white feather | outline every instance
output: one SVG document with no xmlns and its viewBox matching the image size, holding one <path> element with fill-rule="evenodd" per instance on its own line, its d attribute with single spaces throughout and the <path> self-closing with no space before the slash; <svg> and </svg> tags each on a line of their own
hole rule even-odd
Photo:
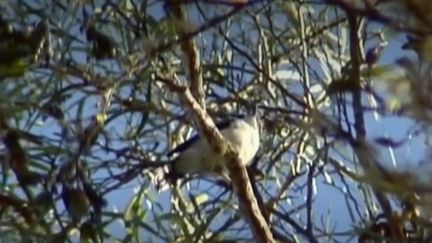
<svg viewBox="0 0 432 243">
<path fill-rule="evenodd" d="M 173 169 L 177 174 L 211 173 L 213 172 L 220 173 L 227 175 L 227 171 L 223 157 L 215 153 L 209 145 L 204 139 L 200 139 L 184 151 L 174 160 Z M 254 116 L 243 119 L 237 119 L 234 121 L 227 127 L 221 130 L 221 133 L 224 137 L 233 147 L 239 154 L 240 160 L 244 165 L 248 165 L 253 159 L 259 148 L 259 128 L 257 119 Z"/>
</svg>

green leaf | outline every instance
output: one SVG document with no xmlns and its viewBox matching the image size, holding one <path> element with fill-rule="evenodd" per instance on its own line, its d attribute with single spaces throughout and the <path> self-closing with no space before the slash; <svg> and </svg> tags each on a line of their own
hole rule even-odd
<svg viewBox="0 0 432 243">
<path fill-rule="evenodd" d="M 28 64 L 21 60 L 17 60 L 12 63 L 8 64 L 4 64 L 0 65 L 0 77 L 19 77 L 23 75 L 26 71 L 28 67 Z"/>
<path fill-rule="evenodd" d="M 146 215 L 146 212 L 142 206 L 146 193 L 142 186 L 139 191 L 133 196 L 129 202 L 124 214 L 124 218 L 127 232 L 127 236 L 125 236 L 129 239 L 134 239 L 133 242 L 140 242 L 139 235 L 139 228 L 140 224 L 144 219 Z"/>
<path fill-rule="evenodd" d="M 195 197 L 195 202 L 196 200 L 197 205 L 200 205 L 205 202 L 208 201 L 209 197 L 207 193 L 203 193 L 201 194 L 200 194 Z"/>
<path fill-rule="evenodd" d="M 135 217 L 136 211 L 137 213 L 140 209 L 143 202 L 143 193 L 140 189 L 140 192 L 139 192 L 133 196 L 129 202 L 124 214 L 124 219 L 127 221 L 131 221 Z"/>
</svg>

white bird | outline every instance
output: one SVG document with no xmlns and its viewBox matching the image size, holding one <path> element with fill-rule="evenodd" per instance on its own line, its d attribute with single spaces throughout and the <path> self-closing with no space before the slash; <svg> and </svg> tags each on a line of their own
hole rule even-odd
<svg viewBox="0 0 432 243">
<path fill-rule="evenodd" d="M 216 154 L 205 139 L 201 139 L 198 134 L 194 136 L 171 151 L 167 154 L 170 158 L 174 154 L 178 153 L 179 155 L 171 162 L 171 175 L 175 178 L 187 175 L 216 173 L 228 178 L 228 173 L 223 156 Z M 217 126 L 221 133 L 227 141 L 229 141 L 234 150 L 238 152 L 241 162 L 246 166 L 251 163 L 259 148 L 260 144 L 260 139 L 259 124 L 256 116 L 251 116 L 241 119 L 236 119 L 232 121 L 219 124 Z"/>
</svg>

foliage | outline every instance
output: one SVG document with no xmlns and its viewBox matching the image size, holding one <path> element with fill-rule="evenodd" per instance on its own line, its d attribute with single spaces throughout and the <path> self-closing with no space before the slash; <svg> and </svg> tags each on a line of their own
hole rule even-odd
<svg viewBox="0 0 432 243">
<path fill-rule="evenodd" d="M 264 108 L 262 142 L 259 154 L 248 170 L 259 206 L 275 238 L 282 242 L 367 241 L 385 239 L 389 240 L 428 242 L 432 236 L 430 217 L 430 154 L 420 155 L 429 148 L 430 125 L 432 120 L 430 43 L 432 26 L 430 15 L 432 4 L 425 0 L 363 0 L 271 1 L 197 0 L 180 2 L 187 13 L 187 22 L 169 14 L 170 5 L 179 1 L 145 0 L 74 1 L 30 0 L 0 1 L 0 182 L 0 236 L 3 241 L 54 242 L 80 240 L 88 242 L 116 241 L 129 242 L 232 242 L 251 240 L 250 229 L 239 212 L 236 199 L 229 185 L 216 176 L 202 176 L 184 181 L 181 186 L 160 187 L 160 172 L 168 161 L 167 152 L 192 134 L 193 126 L 187 111 L 167 82 L 167 77 L 182 85 L 188 85 L 190 72 L 180 47 L 184 41 L 194 38 L 199 53 L 207 111 L 217 121 L 228 113 L 245 113 L 250 103 L 258 103 Z M 411 149 L 418 157 L 393 157 Z M 386 127 L 388 134 L 378 132 L 376 127 Z"/>
</svg>

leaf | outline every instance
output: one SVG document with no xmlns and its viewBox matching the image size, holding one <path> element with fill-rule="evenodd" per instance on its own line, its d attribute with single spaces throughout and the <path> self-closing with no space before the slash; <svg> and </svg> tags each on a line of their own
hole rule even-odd
<svg viewBox="0 0 432 243">
<path fill-rule="evenodd" d="M 333 179 L 332 178 L 328 173 L 326 169 L 323 169 L 323 175 L 326 183 L 333 185 L 334 183 Z"/>
<path fill-rule="evenodd" d="M 380 65 L 376 64 L 370 67 L 371 68 L 363 69 L 361 72 L 361 76 L 368 77 L 376 77 L 383 81 L 386 81 L 401 77 L 402 74 L 404 73 L 400 71 L 400 69 L 395 70 L 395 69 L 394 65 Z"/>
<path fill-rule="evenodd" d="M 146 215 L 146 212 L 143 207 L 143 203 L 145 192 L 142 186 L 139 191 L 131 198 L 124 213 L 125 227 L 126 225 L 127 235 L 128 233 L 127 238 L 132 238 L 133 236 L 135 242 L 140 242 L 139 238 L 139 228 L 138 228 L 140 224 L 144 219 Z"/>
<path fill-rule="evenodd" d="M 155 36 L 159 38 L 164 37 L 172 37 L 176 35 L 177 33 L 176 25 L 177 27 L 177 25 L 175 21 L 171 19 L 167 19 L 160 21 L 154 26 L 152 26 L 155 33 Z"/>
<path fill-rule="evenodd" d="M 209 197 L 207 193 L 204 193 L 200 194 L 195 197 L 195 201 L 197 205 L 200 205 L 205 202 L 208 201 Z"/>
<path fill-rule="evenodd" d="M 35 185 L 41 183 L 45 178 L 45 176 L 39 173 L 32 171 L 26 170 L 18 173 L 16 171 L 16 175 L 20 183 L 24 185 Z"/>
<path fill-rule="evenodd" d="M 99 124 L 104 124 L 106 120 L 106 114 L 104 113 L 98 113 L 96 116 L 96 122 Z"/>
<path fill-rule="evenodd" d="M 405 142 L 405 140 L 399 141 L 395 141 L 389 138 L 383 137 L 379 137 L 374 139 L 374 141 L 380 145 L 384 146 L 389 147 L 395 148 L 400 146 L 404 144 Z"/>
<path fill-rule="evenodd" d="M 416 52 L 419 57 L 426 60 L 431 60 L 432 54 L 431 50 L 432 44 L 432 38 L 429 36 L 407 36 L 407 40 L 405 44 L 402 47 L 402 49 L 407 50 L 411 50 L 415 52 Z"/>
<path fill-rule="evenodd" d="M 80 233 L 80 240 L 83 242 L 101 242 L 98 240 L 97 229 L 95 223 L 90 220 L 87 220 L 87 221 L 83 223 L 79 229 Z"/>
<path fill-rule="evenodd" d="M 3 141 L 10 155 L 10 166 L 14 171 L 18 177 L 22 174 L 26 173 L 28 169 L 27 166 L 27 162 L 26 153 L 22 146 L 21 145 L 19 139 L 19 135 L 17 131 L 12 129 L 10 129 L 5 132 L 4 131 Z"/>
<path fill-rule="evenodd" d="M 0 77 L 4 78 L 13 77 L 18 77 L 23 76 L 26 71 L 28 67 L 28 64 L 21 60 L 17 60 L 12 63 L 6 64 L 1 64 L 0 67 Z"/>
<path fill-rule="evenodd" d="M 92 49 L 92 54 L 96 59 L 97 60 L 115 57 L 116 53 L 116 46 L 113 40 L 107 35 L 98 30 L 95 26 L 91 26 L 89 27 L 88 27 L 86 32 L 87 40 L 93 44 Z"/>
<path fill-rule="evenodd" d="M 43 191 L 37 195 L 34 201 L 34 206 L 39 208 L 42 213 L 45 214 L 51 209 L 53 202 L 52 196 L 50 192 L 46 191 Z"/>
<path fill-rule="evenodd" d="M 58 120 L 63 120 L 64 118 L 64 113 L 60 107 L 59 105 L 55 104 L 47 103 L 41 107 L 41 111 L 45 114 L 50 116 Z"/>
<path fill-rule="evenodd" d="M 76 188 L 70 188 L 67 186 L 63 186 L 62 196 L 63 202 L 67 210 L 72 217 L 75 221 L 78 221 L 87 214 L 88 211 L 90 206 L 90 202 L 83 190 Z"/>
<path fill-rule="evenodd" d="M 333 80 L 327 87 L 327 92 L 329 95 L 334 94 L 346 92 L 350 92 L 358 90 L 361 88 L 359 84 L 350 80 L 344 80 L 338 79 L 340 80 Z"/>
<path fill-rule="evenodd" d="M 84 191 L 89 200 L 90 200 L 91 204 L 96 212 L 100 212 L 102 208 L 103 207 L 107 205 L 107 203 L 105 199 L 95 190 L 91 184 L 87 182 L 84 182 L 82 183 Z"/>
</svg>

